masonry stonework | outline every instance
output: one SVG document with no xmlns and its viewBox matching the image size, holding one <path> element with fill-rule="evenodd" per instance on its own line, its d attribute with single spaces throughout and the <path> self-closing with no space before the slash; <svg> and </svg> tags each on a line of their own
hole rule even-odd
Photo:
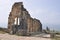
<svg viewBox="0 0 60 40">
<path fill-rule="evenodd" d="M 8 20 L 8 27 L 9 33 L 13 34 L 20 33 L 18 34 L 23 33 L 28 33 L 35 32 L 33 33 L 38 32 L 42 32 L 42 26 L 41 22 L 37 19 L 36 18 L 32 18 L 29 13 L 24 7 L 22 2 L 18 2 L 14 3 L 14 5 L 12 7 L 12 9 L 9 15 Z"/>
</svg>

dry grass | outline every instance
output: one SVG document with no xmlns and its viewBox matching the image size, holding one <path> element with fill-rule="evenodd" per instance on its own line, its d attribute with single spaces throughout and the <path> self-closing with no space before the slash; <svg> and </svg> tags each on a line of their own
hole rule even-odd
<svg viewBox="0 0 60 40">
<path fill-rule="evenodd" d="M 0 34 L 5 34 L 7 32 L 1 31 L 0 30 Z"/>
</svg>

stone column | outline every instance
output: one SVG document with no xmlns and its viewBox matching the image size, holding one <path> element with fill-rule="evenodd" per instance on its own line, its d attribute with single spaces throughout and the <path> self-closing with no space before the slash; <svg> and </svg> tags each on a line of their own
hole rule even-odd
<svg viewBox="0 0 60 40">
<path fill-rule="evenodd" d="M 18 25 L 18 18 L 17 16 L 16 25 Z"/>
</svg>

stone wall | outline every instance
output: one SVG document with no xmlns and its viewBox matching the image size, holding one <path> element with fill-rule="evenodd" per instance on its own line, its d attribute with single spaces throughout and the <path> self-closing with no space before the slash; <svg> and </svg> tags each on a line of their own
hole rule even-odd
<svg viewBox="0 0 60 40">
<path fill-rule="evenodd" d="M 12 9 L 9 15 L 9 17 L 8 17 L 8 30 L 10 34 L 12 32 L 12 33 L 15 32 L 15 33 L 21 33 L 21 30 L 22 32 L 25 31 L 26 33 L 30 33 L 30 32 L 42 32 L 42 25 L 41 22 L 38 19 L 32 18 L 29 13 L 24 7 L 22 2 L 16 2 L 16 3 L 14 3 L 14 5 L 12 6 Z M 22 31 L 22 30 L 24 30 Z M 13 29 L 13 30 L 12 30 Z M 14 30 L 15 30 L 15 31 Z M 17 31 L 16 31 L 17 30 Z"/>
</svg>

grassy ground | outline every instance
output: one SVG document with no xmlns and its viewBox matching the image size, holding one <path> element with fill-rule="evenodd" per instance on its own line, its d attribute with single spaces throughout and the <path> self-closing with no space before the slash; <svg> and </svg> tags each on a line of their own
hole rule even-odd
<svg viewBox="0 0 60 40">
<path fill-rule="evenodd" d="M 1 31 L 0 30 L 0 34 L 5 34 L 7 32 Z"/>
<path fill-rule="evenodd" d="M 0 29 L 0 34 L 3 34 L 7 32 L 5 30 L 7 29 L 1 28 Z"/>
</svg>

